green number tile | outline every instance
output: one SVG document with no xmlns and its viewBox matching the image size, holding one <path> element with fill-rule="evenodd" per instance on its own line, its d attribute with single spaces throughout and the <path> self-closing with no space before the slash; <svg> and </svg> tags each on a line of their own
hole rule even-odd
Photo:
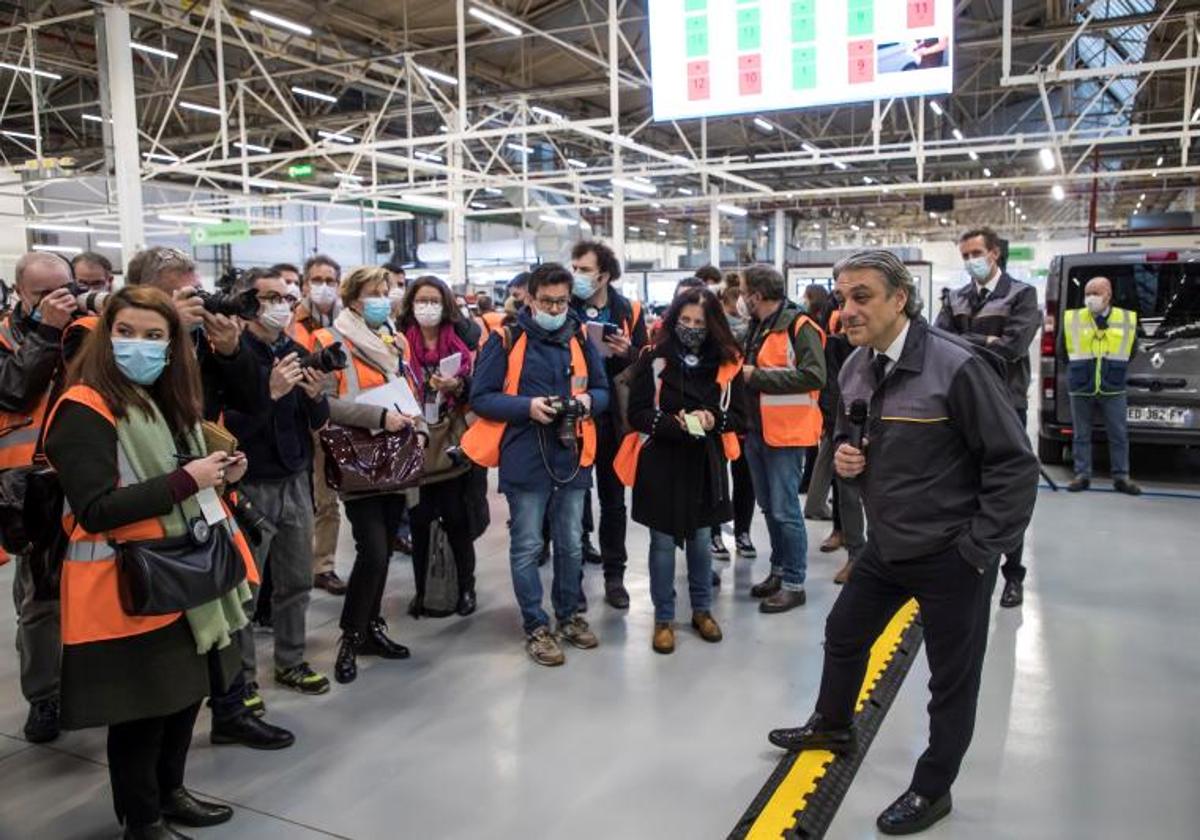
<svg viewBox="0 0 1200 840">
<path fill-rule="evenodd" d="M 709 52 L 709 34 L 707 17 L 702 16 L 686 17 L 686 51 L 688 59 L 706 56 Z"/>
<path fill-rule="evenodd" d="M 697 11 L 702 12 L 707 11 L 707 0 L 685 0 L 685 12 L 690 12 Z"/>
<path fill-rule="evenodd" d="M 861 6 L 856 8 L 851 9 L 849 15 L 849 35 L 852 37 L 872 34 L 874 30 L 874 11 L 873 6 Z"/>
<path fill-rule="evenodd" d="M 815 40 L 816 30 L 815 19 L 812 15 L 805 17 L 792 17 L 792 42 L 806 42 Z"/>
<path fill-rule="evenodd" d="M 817 71 L 816 58 L 816 48 L 809 47 L 793 50 L 793 89 L 798 90 L 815 89 L 817 81 L 816 76 Z"/>
<path fill-rule="evenodd" d="M 792 0 L 791 10 L 793 18 L 805 16 L 811 16 L 815 14 L 816 4 L 815 0 Z"/>
<path fill-rule="evenodd" d="M 738 51 L 756 50 L 761 48 L 761 14 L 758 8 L 739 9 L 737 18 L 738 28 Z"/>
</svg>

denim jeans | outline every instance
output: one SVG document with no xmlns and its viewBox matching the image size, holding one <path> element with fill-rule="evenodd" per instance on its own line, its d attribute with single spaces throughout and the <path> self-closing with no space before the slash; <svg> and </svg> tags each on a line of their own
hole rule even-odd
<svg viewBox="0 0 1200 840">
<path fill-rule="evenodd" d="M 807 536 L 799 496 L 804 464 L 805 449 L 800 447 L 772 447 L 765 442 L 760 431 L 752 431 L 745 439 L 745 456 L 749 465 L 756 497 L 764 513 L 770 538 L 772 573 L 781 576 L 785 590 L 803 590 L 807 564 Z"/>
<path fill-rule="evenodd" d="M 1071 395 L 1070 400 L 1073 422 L 1073 449 L 1074 473 L 1077 477 L 1090 478 L 1092 474 L 1092 446 L 1093 412 L 1098 406 L 1102 413 L 1108 441 L 1112 479 L 1129 478 L 1129 454 L 1127 424 L 1127 397 L 1122 395 L 1099 397 Z"/>
<path fill-rule="evenodd" d="M 571 618 L 578 610 L 581 594 L 582 535 L 581 527 L 585 488 L 556 488 L 536 491 L 513 491 L 506 494 L 510 510 L 510 562 L 514 591 L 522 616 L 523 629 L 528 635 L 541 626 L 549 626 L 550 620 L 543 608 L 543 588 L 538 567 L 538 561 L 543 545 L 542 531 L 544 518 L 549 517 L 551 538 L 554 544 L 551 601 L 557 620 L 561 623 Z"/>
<path fill-rule="evenodd" d="M 654 605 L 656 622 L 672 622 L 675 616 L 675 561 L 676 549 L 674 537 L 651 528 L 650 533 L 649 564 L 651 597 Z M 693 612 L 709 612 L 712 600 L 712 562 L 710 542 L 712 531 L 708 528 L 700 528 L 686 542 L 685 546 L 691 607 Z"/>
</svg>

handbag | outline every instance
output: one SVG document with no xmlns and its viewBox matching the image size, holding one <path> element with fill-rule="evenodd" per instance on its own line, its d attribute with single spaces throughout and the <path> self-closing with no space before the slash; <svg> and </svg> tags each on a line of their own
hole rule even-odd
<svg viewBox="0 0 1200 840">
<path fill-rule="evenodd" d="M 424 454 L 423 474 L 420 481 L 421 485 L 437 483 L 455 478 L 465 473 L 471 468 L 471 464 L 461 452 L 460 447 L 461 440 L 468 427 L 465 414 L 458 410 L 450 410 L 439 423 L 429 424 L 427 432 L 428 440 Z"/>
<path fill-rule="evenodd" d="M 325 478 L 329 488 L 342 493 L 383 493 L 407 489 L 418 484 L 423 474 L 424 454 L 415 430 L 411 425 L 396 432 L 372 432 L 361 428 L 332 425 L 320 431 L 319 436 L 325 459 Z"/>
<path fill-rule="evenodd" d="M 120 543 L 115 545 L 119 598 L 124 613 L 134 616 L 153 616 L 185 611 L 216 600 L 234 589 L 246 576 L 245 562 L 234 546 L 228 530 L 222 524 L 208 528 L 207 539 L 201 542 L 187 536 L 162 540 Z"/>
<path fill-rule="evenodd" d="M 453 614 L 456 610 L 459 596 L 457 569 L 453 552 L 443 525 L 439 519 L 435 519 L 430 528 L 429 547 L 423 601 L 423 611 L 426 616 L 443 617 Z"/>
</svg>

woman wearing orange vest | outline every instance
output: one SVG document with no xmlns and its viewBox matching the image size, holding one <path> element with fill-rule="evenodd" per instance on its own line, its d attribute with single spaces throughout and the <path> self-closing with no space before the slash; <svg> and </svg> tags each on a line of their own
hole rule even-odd
<svg viewBox="0 0 1200 840">
<path fill-rule="evenodd" d="M 713 586 L 709 526 L 731 520 L 733 514 L 727 475 L 727 461 L 741 452 L 735 434 L 743 429 L 744 419 L 740 353 L 716 296 L 702 287 L 681 291 L 667 312 L 657 342 L 639 358 L 630 386 L 629 423 L 641 442 L 634 469 L 632 519 L 650 529 L 649 572 L 655 619 L 652 649 L 665 655 L 674 651 L 675 555 L 678 546 L 686 549 L 693 626 L 706 642 L 719 642 L 723 634 L 710 612 Z M 618 462 L 631 457 L 628 442 L 618 455 Z M 617 463 L 618 474 L 626 474 L 625 464 Z"/>
<path fill-rule="evenodd" d="M 414 421 L 399 411 L 357 404 L 354 399 L 361 393 L 407 376 L 415 394 L 416 388 L 406 370 L 407 342 L 402 334 L 393 334 L 388 323 L 391 311 L 388 274 L 384 268 L 360 267 L 350 272 L 342 282 L 340 294 L 343 307 L 331 327 L 317 331 L 313 337 L 313 350 L 322 350 L 339 341 L 351 360 L 346 369 L 336 372 L 336 397 L 329 400 L 331 421 L 339 425 L 396 432 Z M 341 496 L 356 544 L 356 556 L 345 597 L 340 622 L 342 634 L 335 664 L 335 679 L 344 685 L 357 679 L 357 655 L 376 655 L 386 659 L 406 659 L 410 650 L 388 637 L 380 609 L 393 542 L 405 504 L 404 493 L 392 490 L 382 493 Z"/>
<path fill-rule="evenodd" d="M 247 623 L 242 607 L 257 576 L 246 542 L 213 488 L 237 481 L 245 470 L 244 455 L 207 454 L 200 428 L 202 404 L 200 376 L 189 334 L 182 327 L 170 297 L 152 287 L 131 286 L 115 294 L 71 369 L 68 388 L 50 416 L 46 440 L 47 458 L 57 470 L 69 506 L 63 521 L 71 536 L 62 571 L 62 721 L 65 729 L 108 726 L 108 758 L 115 810 L 128 838 L 179 838 L 162 820 L 190 826 L 216 825 L 232 818 L 230 807 L 198 801 L 182 785 L 193 726 L 203 697 L 226 687 L 239 672 L 239 652 L 230 635 Z M 247 578 L 215 601 L 182 612 L 149 616 L 127 615 L 122 608 L 114 543 L 179 538 L 205 519 L 215 529 L 224 527 L 246 569 Z"/>
</svg>

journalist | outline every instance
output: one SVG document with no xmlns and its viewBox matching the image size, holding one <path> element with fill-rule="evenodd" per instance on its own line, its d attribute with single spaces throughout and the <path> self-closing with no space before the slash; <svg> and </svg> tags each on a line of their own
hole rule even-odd
<svg viewBox="0 0 1200 840">
<path fill-rule="evenodd" d="M 561 265 L 547 262 L 532 272 L 528 284 L 528 306 L 518 314 L 517 325 L 490 337 L 475 366 L 470 402 L 479 419 L 463 437 L 463 450 L 477 465 L 499 467 L 499 487 L 510 507 L 510 561 L 515 595 L 521 611 L 528 655 L 541 666 L 563 665 L 565 657 L 543 606 L 543 590 L 537 564 L 543 548 L 542 524 L 549 517 L 554 545 L 554 580 L 551 596 L 559 638 L 576 647 L 590 650 L 599 642 L 579 611 L 581 591 L 582 527 L 583 502 L 597 452 L 595 415 L 607 411 L 609 398 L 608 383 L 599 354 L 580 334 L 581 325 L 570 309 L 573 275 Z"/>
<path fill-rule="evenodd" d="M 826 622 L 824 668 L 815 713 L 803 727 L 772 731 L 770 742 L 787 750 L 819 749 L 842 753 L 855 749 L 854 711 L 873 643 L 897 611 L 911 597 L 918 601 L 931 674 L 930 745 L 919 759 L 909 789 L 881 814 L 876 825 L 884 835 L 911 834 L 928 828 L 951 811 L 950 791 L 972 736 L 999 555 L 1014 548 L 1032 517 L 1039 468 L 1000 377 L 963 341 L 931 328 L 923 318 L 913 279 L 901 261 L 888 251 L 866 251 L 843 260 L 833 269 L 847 337 L 858 348 L 840 372 L 842 407 L 865 403 L 866 421 L 854 427 L 846 410 L 839 413 L 834 466 L 840 476 L 859 482 L 871 527 L 868 545 L 851 573 Z"/>
<path fill-rule="evenodd" d="M 86 292 L 99 292 L 106 293 L 112 291 L 113 277 L 113 270 L 112 265 L 108 258 L 95 252 L 85 251 L 74 256 L 71 261 L 72 274 L 76 283 Z"/>
</svg>

